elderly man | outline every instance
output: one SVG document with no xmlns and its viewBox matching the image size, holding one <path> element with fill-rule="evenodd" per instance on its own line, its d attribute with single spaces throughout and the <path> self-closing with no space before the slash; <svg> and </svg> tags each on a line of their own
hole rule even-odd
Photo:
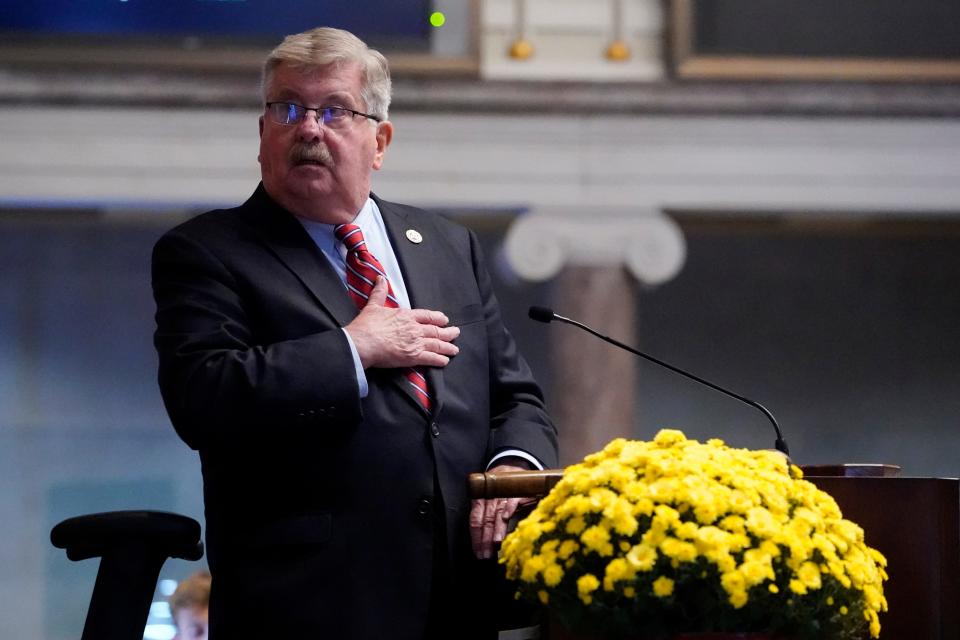
<svg viewBox="0 0 960 640">
<path fill-rule="evenodd" d="M 381 167 L 394 130 L 387 118 L 391 85 L 385 58 L 348 32 L 322 28 L 286 38 L 269 56 L 263 70 L 264 111 L 259 121 L 262 183 L 241 207 L 208 212 L 168 232 L 156 245 L 153 258 L 160 388 L 171 420 L 182 439 L 200 454 L 204 481 L 208 558 L 212 574 L 211 637 L 220 640 L 256 635 L 325 638 L 460 638 L 480 635 L 491 615 L 486 575 L 516 501 L 468 501 L 466 474 L 488 468 L 529 468 L 556 465 L 556 432 L 544 410 L 542 394 L 504 325 L 474 234 L 423 210 L 381 200 L 370 192 L 371 172 Z"/>
</svg>

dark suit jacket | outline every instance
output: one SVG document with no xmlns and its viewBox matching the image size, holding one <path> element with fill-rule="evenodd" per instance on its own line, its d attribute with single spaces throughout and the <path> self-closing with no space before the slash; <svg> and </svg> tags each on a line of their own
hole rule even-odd
<svg viewBox="0 0 960 640">
<path fill-rule="evenodd" d="M 369 395 L 361 401 L 348 342 L 340 329 L 358 313 L 338 276 L 295 218 L 270 199 L 261 185 L 242 207 L 205 213 L 168 232 L 156 245 L 153 257 L 160 387 L 171 420 L 181 438 L 200 453 L 204 480 L 208 559 L 215 580 L 211 614 L 213 635 L 227 640 L 262 631 L 273 637 L 420 638 L 427 618 L 435 545 L 440 544 L 453 582 L 465 580 L 468 545 L 466 475 L 481 470 L 498 450 L 523 448 L 549 466 L 557 465 L 555 430 L 544 410 L 541 393 L 504 325 L 473 233 L 447 220 L 415 208 L 377 200 L 414 306 L 442 310 L 461 331 L 458 353 L 445 368 L 428 370 L 434 406 L 430 416 L 408 393 L 401 370 L 368 369 Z M 405 230 L 416 229 L 424 239 L 419 245 L 406 240 Z"/>
</svg>

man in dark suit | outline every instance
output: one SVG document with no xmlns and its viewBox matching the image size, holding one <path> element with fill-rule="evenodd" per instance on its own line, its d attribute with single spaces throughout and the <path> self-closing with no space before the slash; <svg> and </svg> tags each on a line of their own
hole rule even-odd
<svg viewBox="0 0 960 640">
<path fill-rule="evenodd" d="M 490 468 L 530 468 L 556 465 L 556 432 L 544 409 L 541 393 L 505 327 L 474 234 L 438 216 L 377 198 L 370 193 L 370 173 L 381 166 L 394 129 L 388 119 L 390 80 L 385 59 L 349 33 L 333 29 L 318 29 L 286 38 L 265 61 L 263 85 L 265 109 L 260 119 L 261 185 L 240 208 L 208 212 L 168 232 L 155 246 L 153 263 L 160 387 L 177 434 L 200 454 L 204 479 L 208 559 L 213 578 L 210 611 L 212 639 L 225 640 L 256 635 L 325 638 L 456 638 L 481 636 L 493 614 L 487 578 L 516 500 L 468 501 L 466 474 Z"/>
</svg>

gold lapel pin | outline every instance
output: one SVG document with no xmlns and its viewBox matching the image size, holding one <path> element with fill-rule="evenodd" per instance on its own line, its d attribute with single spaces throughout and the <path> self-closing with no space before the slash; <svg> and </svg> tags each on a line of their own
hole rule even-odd
<svg viewBox="0 0 960 640">
<path fill-rule="evenodd" d="M 423 237 L 417 230 L 413 229 L 408 229 L 405 233 L 407 239 L 411 242 L 415 244 L 419 244 L 423 241 Z"/>
</svg>

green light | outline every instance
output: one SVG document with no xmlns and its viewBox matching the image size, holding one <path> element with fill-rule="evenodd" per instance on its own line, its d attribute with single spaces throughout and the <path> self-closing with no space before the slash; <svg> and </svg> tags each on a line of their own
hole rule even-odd
<svg viewBox="0 0 960 640">
<path fill-rule="evenodd" d="M 430 24 L 434 27 L 439 28 L 444 25 L 446 20 L 445 15 L 441 12 L 437 11 L 432 13 L 429 18 Z"/>
</svg>

